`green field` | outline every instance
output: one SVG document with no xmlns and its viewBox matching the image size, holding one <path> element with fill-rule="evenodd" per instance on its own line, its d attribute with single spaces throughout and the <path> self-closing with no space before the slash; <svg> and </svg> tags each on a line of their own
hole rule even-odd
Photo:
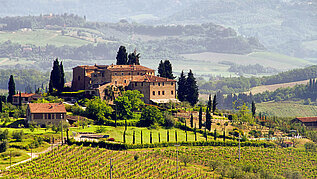
<svg viewBox="0 0 317 179">
<path fill-rule="evenodd" d="M 65 146 L 42 155 L 38 158 L 28 162 L 11 168 L 7 171 L 2 171 L 2 176 L 6 176 L 10 178 L 110 178 L 110 159 L 113 166 L 111 172 L 113 178 L 215 178 L 272 178 L 278 175 L 290 178 L 293 176 L 302 176 L 306 178 L 313 178 L 317 177 L 316 172 L 317 167 L 316 158 L 316 153 L 307 152 L 301 149 L 287 148 L 271 148 L 241 147 L 241 161 L 238 160 L 238 147 L 181 147 L 174 147 L 155 149 L 148 149 L 124 151 L 115 151 L 97 148 L 79 146 Z"/>
<path fill-rule="evenodd" d="M 21 31 L 22 30 L 11 32 L 6 32 L 0 31 L 0 43 L 2 43 L 9 40 L 15 43 L 18 43 L 24 45 L 30 44 L 40 46 L 46 46 L 48 43 L 49 45 L 62 46 L 66 45 L 73 46 L 81 46 L 92 42 L 90 41 L 81 39 L 66 35 L 62 36 L 61 31 L 49 30 L 37 29 L 33 29 L 35 30 L 31 30 Z"/>
<path fill-rule="evenodd" d="M 286 117 L 300 117 L 317 116 L 317 106 L 309 105 L 297 104 L 294 102 L 265 102 L 263 103 L 257 103 L 256 105 L 257 113 L 262 112 L 264 112 L 268 114 L 273 116 Z"/>
<path fill-rule="evenodd" d="M 209 73 L 209 74 L 225 76 L 236 75 L 233 73 L 229 73 L 228 71 L 229 65 L 219 64 L 219 62 L 225 62 L 223 61 L 239 64 L 239 65 L 258 64 L 262 65 L 266 67 L 271 67 L 283 71 L 296 68 L 304 67 L 308 65 L 312 65 L 313 63 L 305 60 L 275 53 L 267 52 L 254 52 L 246 55 L 218 53 L 204 52 L 205 53 L 187 54 L 181 55 L 187 60 L 183 62 L 182 60 L 182 65 L 174 65 L 176 69 L 192 69 L 199 74 L 204 74 Z"/>
</svg>

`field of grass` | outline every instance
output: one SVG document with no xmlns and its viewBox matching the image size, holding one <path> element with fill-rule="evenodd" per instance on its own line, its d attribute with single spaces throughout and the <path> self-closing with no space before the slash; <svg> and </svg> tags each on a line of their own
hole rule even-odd
<svg viewBox="0 0 317 179">
<path fill-rule="evenodd" d="M 259 64 L 267 67 L 271 67 L 283 71 L 296 68 L 304 67 L 308 65 L 312 65 L 313 63 L 302 59 L 296 58 L 274 53 L 268 52 L 254 52 L 246 55 L 230 54 L 206 52 L 203 53 L 189 54 L 183 54 L 182 56 L 187 59 L 190 60 L 188 65 L 186 65 L 186 60 L 184 64 L 187 68 L 180 66 L 181 68 L 186 69 L 192 69 L 198 73 L 210 73 L 214 75 L 220 75 L 224 76 L 235 75 L 234 73 L 228 73 L 227 70 L 229 66 L 218 63 L 223 61 L 232 62 L 241 65 L 255 64 Z M 174 66 L 179 67 L 173 63 Z"/>
<path fill-rule="evenodd" d="M 317 106 L 308 105 L 298 104 L 294 103 L 296 102 L 265 102 L 263 103 L 257 103 L 256 105 L 257 113 L 261 112 L 265 112 L 270 115 L 282 117 L 300 117 L 317 116 Z"/>
<path fill-rule="evenodd" d="M 261 93 L 267 91 L 274 91 L 279 88 L 294 87 L 295 85 L 304 84 L 306 85 L 309 81 L 310 80 L 302 80 L 304 81 L 299 81 L 287 83 L 283 83 L 271 85 L 263 85 L 252 88 L 249 92 L 247 92 L 248 94 L 251 90 L 252 94 L 254 94 Z"/>
<path fill-rule="evenodd" d="M 21 31 L 22 30 L 11 32 L 0 32 L 0 43 L 10 40 L 10 41 L 24 45 L 31 44 L 39 46 L 46 46 L 47 44 L 51 45 L 60 46 L 66 45 L 73 46 L 81 46 L 92 42 L 90 41 L 72 37 L 70 36 L 62 35 L 60 31 L 50 30 L 37 29 L 33 30 Z"/>
<path fill-rule="evenodd" d="M 152 132 L 152 135 L 153 143 L 159 142 L 159 133 L 161 142 L 166 142 L 167 140 L 167 131 L 169 131 L 169 141 L 171 142 L 175 142 L 175 131 L 177 131 L 177 138 L 178 142 L 182 141 L 186 141 L 186 135 L 185 131 L 178 129 L 175 128 L 171 129 L 151 129 L 139 127 L 129 127 L 128 125 L 128 129 L 126 133 L 126 142 L 132 144 L 133 142 L 133 131 L 135 131 L 136 139 L 135 139 L 137 144 L 141 144 L 141 132 L 142 130 L 143 138 L 143 143 L 150 143 L 150 132 Z M 116 141 L 123 142 L 123 138 L 124 126 L 118 126 L 117 129 L 115 127 L 109 126 L 104 126 L 105 132 L 101 134 L 109 135 L 109 138 L 114 138 L 115 140 Z M 93 125 L 93 126 L 84 129 L 80 128 L 75 128 L 71 127 L 69 131 L 81 132 L 95 132 L 98 127 L 98 126 Z M 187 133 L 188 139 L 188 141 L 195 141 L 195 137 L 194 132 L 189 132 Z M 198 141 L 202 140 L 206 140 L 205 139 L 201 134 L 197 132 L 197 139 Z"/>
<path fill-rule="evenodd" d="M 211 178 L 215 177 L 230 178 L 270 178 L 296 172 L 296 174 L 308 178 L 313 178 L 317 177 L 315 172 L 317 168 L 316 157 L 316 153 L 306 152 L 300 149 L 241 147 L 241 161 L 238 160 L 238 147 L 177 147 L 173 147 L 158 149 L 148 149 L 124 151 L 115 151 L 97 148 L 79 146 L 64 146 L 60 148 L 42 155 L 38 158 L 11 168 L 7 171 L 2 171 L 1 175 L 11 178 L 110 178 L 110 159 L 112 166 L 112 178 Z"/>
</svg>

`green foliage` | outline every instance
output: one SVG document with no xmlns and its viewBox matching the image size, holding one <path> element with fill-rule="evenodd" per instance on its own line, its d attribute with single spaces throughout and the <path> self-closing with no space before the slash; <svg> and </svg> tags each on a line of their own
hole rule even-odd
<svg viewBox="0 0 317 179">
<path fill-rule="evenodd" d="M 178 98 L 181 102 L 185 101 L 187 96 L 185 95 L 187 95 L 186 88 L 186 78 L 183 71 L 182 71 L 177 83 L 178 83 L 178 87 L 177 92 Z"/>
<path fill-rule="evenodd" d="M 85 116 L 95 121 L 100 124 L 103 124 L 106 119 L 109 119 L 112 112 L 112 108 L 103 100 L 97 97 L 92 98 L 94 99 L 88 100 L 88 102 L 86 104 Z"/>
<path fill-rule="evenodd" d="M 158 72 L 160 77 L 164 77 L 166 78 L 173 79 L 175 78 L 172 73 L 172 66 L 169 60 L 165 60 L 164 63 L 161 59 L 158 69 Z"/>
<path fill-rule="evenodd" d="M 131 102 L 132 110 L 139 110 L 141 106 L 144 106 L 144 103 L 142 99 L 144 96 L 140 91 L 136 90 L 128 90 L 124 92 L 123 95 L 124 96 L 128 97 L 128 100 Z"/>
<path fill-rule="evenodd" d="M 24 134 L 23 130 L 19 131 L 13 131 L 12 134 L 13 139 L 14 139 L 18 142 L 22 142 Z"/>
<path fill-rule="evenodd" d="M 106 128 L 101 126 L 99 126 L 96 130 L 95 132 L 98 133 L 105 133 L 106 132 Z"/>
<path fill-rule="evenodd" d="M 173 115 L 172 115 L 168 112 L 164 111 L 166 112 L 163 112 L 164 124 L 165 127 L 169 129 L 175 126 L 175 122 L 176 123 L 174 118 Z"/>
<path fill-rule="evenodd" d="M 3 130 L 5 131 L 0 130 L 0 141 L 3 141 L 8 139 L 9 132 L 8 129 Z"/>
<path fill-rule="evenodd" d="M 316 144 L 312 142 L 307 142 L 306 144 L 305 142 L 305 146 L 304 144 L 306 151 L 312 152 L 316 152 L 316 148 L 317 148 Z"/>
<path fill-rule="evenodd" d="M 9 146 L 7 140 L 2 140 L 0 143 L 0 153 L 1 153 L 5 152 L 8 148 Z"/>
<path fill-rule="evenodd" d="M 65 75 L 62 62 L 60 64 L 57 58 L 53 63 L 53 68 L 51 72 L 50 77 L 49 85 L 50 87 L 49 92 L 52 93 L 54 88 L 55 89 L 60 93 L 63 91 L 65 80 Z"/>
<path fill-rule="evenodd" d="M 118 51 L 117 54 L 116 58 L 117 60 L 116 64 L 119 65 L 126 65 L 128 60 L 127 59 L 127 54 L 125 46 L 120 46 Z"/>
<path fill-rule="evenodd" d="M 137 54 L 135 49 L 134 52 L 129 54 L 128 56 L 128 60 L 127 64 L 130 65 L 134 65 L 132 64 L 136 65 L 140 65 L 139 59 L 140 57 L 140 53 Z"/>
<path fill-rule="evenodd" d="M 45 96 L 43 97 L 42 97 L 35 101 L 31 101 L 34 103 L 57 103 L 64 102 L 64 99 L 60 98 L 59 98 L 56 96 Z"/>
<path fill-rule="evenodd" d="M 261 131 L 253 130 L 252 130 L 248 133 L 251 135 L 255 137 L 256 138 L 261 137 L 262 136 L 262 132 Z"/>
<path fill-rule="evenodd" d="M 198 101 L 198 88 L 196 80 L 192 72 L 192 70 L 190 70 L 188 74 L 188 76 L 186 80 L 186 83 L 185 88 L 187 93 L 186 95 L 186 99 L 193 107 Z"/>
<path fill-rule="evenodd" d="M 199 115 L 199 129 L 203 128 L 202 127 L 202 106 L 200 106 Z"/>
<path fill-rule="evenodd" d="M 147 107 L 143 108 L 139 125 L 142 126 L 148 127 L 152 125 L 164 125 L 164 123 L 165 121 L 161 112 L 158 108 L 151 106 L 145 106 Z"/>
<path fill-rule="evenodd" d="M 13 95 L 17 94 L 16 93 L 15 88 L 15 84 L 13 75 L 10 75 L 8 86 L 8 96 L 7 101 L 8 103 L 12 103 L 13 99 Z"/>
</svg>

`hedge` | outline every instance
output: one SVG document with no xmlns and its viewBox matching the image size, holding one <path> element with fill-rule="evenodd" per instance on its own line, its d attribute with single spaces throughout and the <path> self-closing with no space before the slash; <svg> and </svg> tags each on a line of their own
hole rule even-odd
<svg viewBox="0 0 317 179">
<path fill-rule="evenodd" d="M 127 126 L 136 126 L 140 120 L 138 119 L 129 119 L 131 120 L 127 120 Z M 104 121 L 104 124 L 108 126 L 115 126 L 115 120 L 112 120 L 108 119 Z M 125 120 L 117 120 L 117 126 L 125 126 Z"/>
<path fill-rule="evenodd" d="M 148 144 L 130 144 L 118 143 L 101 141 L 97 142 L 93 141 L 75 141 L 74 139 L 70 139 L 68 143 L 70 145 L 74 145 L 72 144 L 78 145 L 89 146 L 103 148 L 114 150 L 124 150 L 131 149 L 152 148 L 156 148 L 174 146 L 176 142 L 167 142 Z M 239 142 L 237 141 L 225 141 L 227 142 L 221 141 L 192 141 L 190 142 L 178 142 L 177 144 L 181 145 L 182 146 L 238 146 Z M 260 142 L 256 141 L 254 142 L 249 141 L 245 142 L 241 142 L 241 146 L 266 147 L 274 147 L 276 146 L 272 143 L 266 142 Z"/>
</svg>

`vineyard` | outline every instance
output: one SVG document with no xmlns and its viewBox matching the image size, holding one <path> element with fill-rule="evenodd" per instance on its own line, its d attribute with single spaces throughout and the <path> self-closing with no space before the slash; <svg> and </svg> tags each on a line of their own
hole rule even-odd
<svg viewBox="0 0 317 179">
<path fill-rule="evenodd" d="M 64 146 L 47 153 L 29 162 L 13 167 L 7 171 L 1 172 L 2 176 L 6 176 L 9 178 L 110 178 L 110 159 L 112 159 L 112 178 L 178 178 L 197 178 L 201 178 L 224 177 L 235 178 L 248 175 L 266 177 L 285 176 L 288 171 L 296 171 L 305 178 L 316 178 L 317 162 L 317 154 L 291 148 L 285 149 L 277 148 L 241 147 L 241 161 L 238 160 L 238 147 L 177 147 L 172 147 L 161 149 L 154 149 L 123 151 L 115 151 L 97 148 L 71 145 L 73 146 Z M 179 162 L 177 163 L 177 157 Z"/>
</svg>

